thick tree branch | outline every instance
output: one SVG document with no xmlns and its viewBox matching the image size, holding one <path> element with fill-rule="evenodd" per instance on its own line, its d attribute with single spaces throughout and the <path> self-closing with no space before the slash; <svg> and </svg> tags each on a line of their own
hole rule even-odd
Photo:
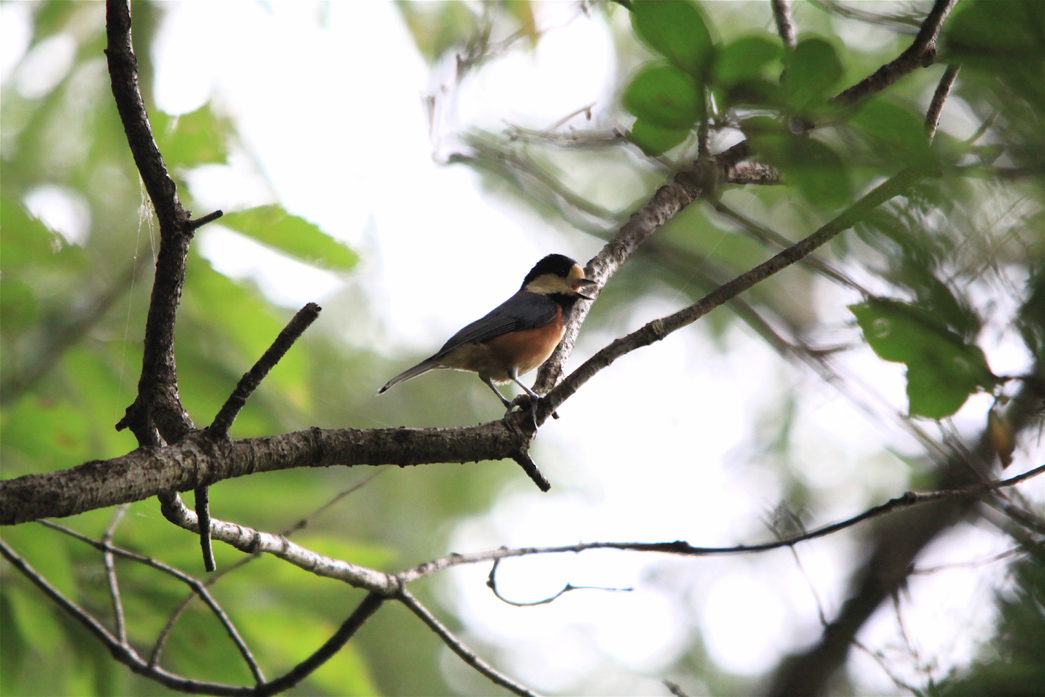
<svg viewBox="0 0 1045 697">
<path fill-rule="evenodd" d="M 402 466 L 442 463 L 463 463 L 514 458 L 520 451 L 524 452 L 530 438 L 509 428 L 499 421 L 453 429 L 311 429 L 277 436 L 218 442 L 203 432 L 193 432 L 174 445 L 160 448 L 142 447 L 116 459 L 92 461 L 64 471 L 28 475 L 0 482 L 0 525 L 21 523 L 45 517 L 61 517 L 148 498 L 166 491 L 186 491 L 231 478 L 261 472 L 295 468 L 392 464 Z"/>
</svg>

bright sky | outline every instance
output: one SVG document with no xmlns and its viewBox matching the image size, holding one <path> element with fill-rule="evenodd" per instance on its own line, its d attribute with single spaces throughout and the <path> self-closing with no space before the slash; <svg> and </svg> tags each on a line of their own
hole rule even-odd
<svg viewBox="0 0 1045 697">
<path fill-rule="evenodd" d="M 173 6 L 157 42 L 157 101 L 170 113 L 188 113 L 211 99 L 233 116 L 256 162 L 241 154 L 227 167 L 206 167 L 190 177 L 197 213 L 276 201 L 362 252 L 363 264 L 352 278 L 388 318 L 388 349 L 395 356 L 427 351 L 510 295 L 537 258 L 555 251 L 588 260 L 601 244 L 580 233 L 565 234 L 538 217 L 483 194 L 476 176 L 463 166 L 439 166 L 432 155 L 452 145 L 453 133 L 475 124 L 497 131 L 505 120 L 543 128 L 581 107 L 611 103 L 616 61 L 610 32 L 599 12 L 585 18 L 571 2 L 537 2 L 538 27 L 559 27 L 542 38 L 535 52 L 512 52 L 465 81 L 456 94 L 456 109 L 445 111 L 434 143 L 421 101 L 450 78 L 422 62 L 392 3 L 190 2 Z M 793 467 L 825 491 L 815 504 L 823 522 L 847 517 L 906 489 L 908 471 L 900 459 L 882 454 L 882 443 L 909 450 L 911 441 L 892 426 L 871 420 L 814 375 L 784 365 L 759 341 L 738 328 L 727 333 L 725 354 L 697 330 L 686 331 L 616 363 L 572 398 L 538 437 L 537 458 L 555 485 L 551 494 L 540 494 L 521 477 L 500 496 L 489 513 L 461 524 L 450 546 L 453 551 L 598 540 L 686 540 L 696 545 L 727 545 L 768 539 L 763 521 L 782 495 L 780 474 L 753 453 L 754 430 L 788 394 L 798 398 Z M 603 681 L 606 690 L 662 694 L 661 672 L 683 652 L 695 625 L 711 657 L 729 671 L 756 675 L 819 634 L 814 589 L 831 617 L 843 599 L 856 538 L 843 534 L 800 547 L 801 569 L 788 551 L 757 557 L 683 560 L 625 554 L 591 553 L 508 562 L 501 567 L 500 590 L 511 599 L 532 600 L 551 595 L 566 583 L 636 589 L 629 593 L 577 591 L 539 608 L 518 609 L 496 601 L 484 585 L 488 568 L 459 568 L 445 586 L 444 601 L 462 615 L 469 634 L 494 647 L 509 673 L 538 690 L 567 691 L 585 681 Z M 905 621 L 921 655 L 939 659 L 934 675 L 968 658 L 990 617 L 990 588 L 981 581 L 1002 572 L 1002 564 L 913 578 Z M 233 276 L 255 276 L 272 299 L 290 306 L 321 299 L 341 287 L 342 279 L 305 268 L 212 224 L 200 234 L 201 248 L 219 269 Z M 965 526 L 935 545 L 925 564 L 983 558 L 1004 550 L 1008 544 L 987 530 Z M 848 366 L 901 412 L 905 404 L 901 368 L 858 354 Z M 885 650 L 913 680 L 917 675 L 892 613 L 884 610 L 861 632 L 861 641 Z M 856 652 L 857 681 L 870 693 L 896 690 L 873 660 Z M 631 329 L 679 307 L 679 297 L 654 297 L 621 321 Z M 583 334 L 569 368 L 614 337 L 589 332 Z M 832 288 L 824 293 L 838 323 L 850 320 L 843 307 L 856 299 Z M 463 689 L 473 682 L 456 661 L 445 661 L 447 677 Z M 4 66 L 17 32 L 4 5 Z M 33 68 L 43 75 L 65 56 L 59 40 L 51 60 Z M 982 419 L 984 402 L 972 400 L 969 419 Z"/>
</svg>

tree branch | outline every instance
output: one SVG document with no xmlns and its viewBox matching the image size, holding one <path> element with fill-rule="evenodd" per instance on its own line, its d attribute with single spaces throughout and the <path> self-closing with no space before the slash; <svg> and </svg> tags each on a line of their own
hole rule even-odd
<svg viewBox="0 0 1045 697">
<path fill-rule="evenodd" d="M 176 314 L 184 281 L 186 259 L 194 228 L 188 212 L 181 206 L 174 181 L 170 176 L 154 138 L 138 83 L 137 62 L 131 40 L 131 17 L 129 0 L 108 0 L 106 7 L 107 59 L 113 94 L 134 160 L 156 212 L 160 230 L 160 246 L 145 333 L 143 362 L 137 398 L 117 425 L 118 430 L 129 426 L 141 445 L 159 445 L 158 435 L 169 443 L 177 441 L 193 428 L 191 420 L 180 403 L 174 353 L 174 333 Z"/>
<path fill-rule="evenodd" d="M 228 431 L 239 412 L 267 374 L 282 358 L 301 335 L 318 317 L 321 308 L 316 303 L 308 303 L 298 312 L 280 333 L 272 344 L 250 370 L 244 375 L 207 430 L 210 436 L 219 440 L 227 438 Z M 194 503 L 197 515 L 200 522 L 199 529 L 201 547 L 205 570 L 212 573 L 216 567 L 210 540 L 210 530 L 209 491 L 205 485 L 194 490 Z"/>
<path fill-rule="evenodd" d="M 190 587 L 195 595 L 199 597 L 213 613 L 237 648 L 259 685 L 264 682 L 264 678 L 253 656 L 228 616 L 199 581 L 175 568 L 148 557 L 115 547 L 108 541 L 99 542 L 69 528 L 47 521 L 40 521 L 42 525 L 67 535 L 98 549 L 108 555 L 116 555 L 145 565 L 172 576 Z M 159 654 L 155 649 L 147 666 L 151 670 L 157 666 Z M 121 644 L 130 648 L 125 639 Z"/>
<path fill-rule="evenodd" d="M 283 676 L 263 685 L 259 685 L 254 694 L 261 696 L 277 694 L 290 688 L 302 680 L 321 666 L 342 648 L 358 630 L 384 603 L 385 598 L 375 593 L 368 593 L 355 610 L 323 646 Z"/>
<path fill-rule="evenodd" d="M 938 85 L 926 114 L 925 125 L 930 142 L 934 137 L 944 104 L 960 69 L 960 64 L 951 64 L 946 69 Z"/>
<path fill-rule="evenodd" d="M 500 420 L 473 426 L 450 429 L 310 429 L 276 436 L 217 442 L 202 431 L 193 432 L 175 444 L 165 447 L 142 447 L 116 459 L 91 461 L 64 471 L 28 475 L 0 482 L 0 525 L 16 524 L 46 517 L 61 517 L 144 499 L 166 492 L 180 492 L 247 474 L 303 467 L 317 467 L 395 464 L 401 466 L 511 459 L 525 450 L 530 436 L 513 431 Z"/>
<path fill-rule="evenodd" d="M 834 97 L 832 101 L 842 105 L 850 105 L 871 94 L 882 90 L 891 85 L 904 76 L 919 68 L 931 65 L 936 55 L 936 40 L 944 21 L 958 0 L 937 0 L 928 14 L 912 44 L 899 56 L 889 63 L 884 65 L 871 75 Z"/>
<path fill-rule="evenodd" d="M 797 43 L 795 29 L 792 21 L 789 0 L 771 0 L 774 17 L 778 30 L 778 32 L 784 44 L 787 49 L 793 49 Z"/>
<path fill-rule="evenodd" d="M 538 697 L 536 693 L 510 679 L 497 671 L 471 651 L 404 588 L 396 597 L 425 623 L 435 633 L 442 639 L 445 644 L 467 664 L 496 684 L 509 690 L 514 693 L 523 697 Z"/>
<path fill-rule="evenodd" d="M 834 219 L 809 236 L 781 252 L 769 260 L 718 288 L 696 303 L 672 315 L 654 320 L 634 332 L 611 342 L 573 372 L 537 405 L 538 423 L 543 423 L 554 410 L 597 373 L 625 354 L 660 340 L 669 334 L 693 322 L 734 297 L 784 268 L 802 259 L 860 220 L 873 209 L 905 191 L 919 176 L 915 171 L 907 169 L 887 180 L 867 194 Z"/>
<path fill-rule="evenodd" d="M 789 537 L 764 543 L 717 547 L 694 546 L 685 541 L 659 542 L 627 542 L 599 541 L 557 546 L 509 548 L 505 547 L 476 553 L 456 554 L 427 562 L 397 574 L 400 583 L 405 585 L 455 566 L 540 554 L 575 553 L 596 549 L 612 549 L 626 551 L 651 552 L 693 557 L 759 553 L 784 548 L 789 548 L 803 542 L 828 536 L 872 519 L 884 516 L 893 512 L 931 503 L 976 497 L 985 493 L 1016 485 L 1045 473 L 1045 464 L 1019 475 L 1003 480 L 983 483 L 960 488 L 919 493 L 910 491 L 849 518 Z"/>
<path fill-rule="evenodd" d="M 318 318 L 321 308 L 315 303 L 310 302 L 305 305 L 292 319 L 280 333 L 269 348 L 255 364 L 241 379 L 233 392 L 223 406 L 208 429 L 211 436 L 219 439 L 226 437 L 229 429 L 241 409 L 266 376 L 310 325 Z"/>
<path fill-rule="evenodd" d="M 135 672 L 174 690 L 183 692 L 234 697 L 254 695 L 254 688 L 198 681 L 184 678 L 168 672 L 157 666 L 151 666 L 144 662 L 131 646 L 122 644 L 114 637 L 92 616 L 67 598 L 50 584 L 45 578 L 0 539 L 0 554 L 36 586 L 53 602 L 68 613 L 104 644 L 115 660 L 126 665 Z"/>
</svg>

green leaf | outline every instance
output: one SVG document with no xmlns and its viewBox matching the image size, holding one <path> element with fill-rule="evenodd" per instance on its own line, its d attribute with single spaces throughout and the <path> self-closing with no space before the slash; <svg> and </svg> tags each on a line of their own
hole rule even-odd
<svg viewBox="0 0 1045 697">
<path fill-rule="evenodd" d="M 720 85 L 730 86 L 746 81 L 759 79 L 768 65 L 782 56 L 783 52 L 780 42 L 769 38 L 769 34 L 761 34 L 742 37 L 725 46 L 716 57 L 712 73 L 713 81 Z"/>
<path fill-rule="evenodd" d="M 785 183 L 796 185 L 805 198 L 815 205 L 830 209 L 843 205 L 851 199 L 853 189 L 849 170 L 841 158 L 829 146 L 813 138 L 792 136 L 777 129 L 777 133 L 764 133 L 751 135 L 751 140 L 756 150 L 767 162 L 780 170 L 784 176 Z"/>
<path fill-rule="evenodd" d="M 647 156 L 656 157 L 679 145 L 688 137 L 691 132 L 689 128 L 681 129 L 663 128 L 640 118 L 633 125 L 627 136 L 628 140 L 640 147 Z"/>
<path fill-rule="evenodd" d="M 178 116 L 171 116 L 157 110 L 150 115 L 157 143 L 168 166 L 192 166 L 203 163 L 226 164 L 226 143 L 227 135 L 232 129 L 230 122 L 226 119 L 217 117 L 211 110 L 208 104 L 195 111 Z"/>
<path fill-rule="evenodd" d="M 824 101 L 825 96 L 843 74 L 843 67 L 833 46 L 823 39 L 814 38 L 801 41 L 789 55 L 786 61 L 786 71 L 783 81 L 788 106 L 795 112 L 805 111 L 818 105 Z"/>
<path fill-rule="evenodd" d="M 635 76 L 624 92 L 622 101 L 625 108 L 639 118 L 647 121 L 654 125 L 669 129 L 689 129 L 702 115 L 704 111 L 701 91 L 697 84 L 685 73 L 671 66 L 660 65 L 646 68 Z"/>
<path fill-rule="evenodd" d="M 478 26 L 478 18 L 462 0 L 444 0 L 440 2 L 412 2 L 400 0 L 394 4 L 403 17 L 404 22 L 421 54 L 429 63 L 433 63 L 446 53 L 456 48 L 465 46 L 471 37 L 477 34 Z"/>
<path fill-rule="evenodd" d="M 978 388 L 991 389 L 997 382 L 981 349 L 973 344 L 966 344 L 959 335 L 949 330 L 937 317 L 920 307 L 892 300 L 874 299 L 849 306 L 872 349 L 881 359 L 907 364 L 909 410 L 912 415 L 938 419 L 954 414 Z"/>
<path fill-rule="evenodd" d="M 342 271 L 350 270 L 358 260 L 358 256 L 346 246 L 322 232 L 318 226 L 302 218 L 288 214 L 280 205 L 270 205 L 226 214 L 220 220 L 220 224 L 249 237 L 260 243 L 310 265 Z"/>
<path fill-rule="evenodd" d="M 871 144 L 876 153 L 897 159 L 905 166 L 921 168 L 931 167 L 935 161 L 930 150 L 930 142 L 921 119 L 908 110 L 881 99 L 872 99 L 860 107 L 856 115 L 850 119 L 850 124 L 863 134 Z"/>
<path fill-rule="evenodd" d="M 699 80 L 703 78 L 713 56 L 714 48 L 707 24 L 696 6 L 685 0 L 636 0 L 631 7 L 632 26 L 639 38 L 653 50 L 665 57 L 668 61 Z"/>
<path fill-rule="evenodd" d="M 1027 100 L 1039 113 L 1045 106 L 1045 82 L 1042 78 L 1042 61 L 1045 56 L 1045 4 L 1038 0 L 1008 0 L 1001 11 L 996 0 L 960 3 L 945 26 L 943 42 L 949 55 L 948 60 L 960 61 L 968 69 L 989 74 L 991 79 L 1007 83 L 1015 93 Z"/>
<path fill-rule="evenodd" d="M 0 255 L 0 270 L 6 275 L 15 272 L 18 267 L 46 260 L 64 245 L 61 236 L 51 231 L 39 220 L 31 216 L 21 204 L 8 196 L 4 196 L 0 205 L 0 247 L 3 251 Z"/>
</svg>

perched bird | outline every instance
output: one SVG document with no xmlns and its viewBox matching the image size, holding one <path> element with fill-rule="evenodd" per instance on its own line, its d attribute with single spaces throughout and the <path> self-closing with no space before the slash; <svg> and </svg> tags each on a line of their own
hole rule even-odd
<svg viewBox="0 0 1045 697">
<path fill-rule="evenodd" d="M 536 427 L 536 404 L 539 396 L 519 381 L 518 377 L 538 367 L 548 359 L 564 335 L 564 316 L 579 299 L 593 299 L 581 291 L 596 283 L 586 278 L 582 268 L 572 259 L 563 255 L 553 254 L 541 259 L 526 276 L 519 291 L 484 317 L 466 326 L 450 338 L 437 353 L 393 378 L 378 391 L 380 395 L 394 385 L 435 369 L 445 368 L 475 372 L 506 406 L 505 423 L 512 410 L 513 403 L 502 395 L 494 385 L 515 382 L 529 395 L 532 418 Z"/>
</svg>

